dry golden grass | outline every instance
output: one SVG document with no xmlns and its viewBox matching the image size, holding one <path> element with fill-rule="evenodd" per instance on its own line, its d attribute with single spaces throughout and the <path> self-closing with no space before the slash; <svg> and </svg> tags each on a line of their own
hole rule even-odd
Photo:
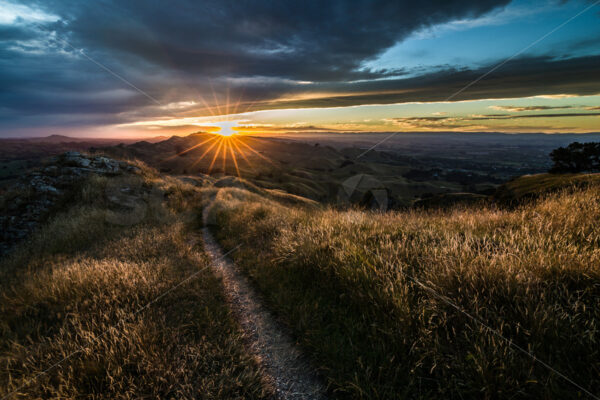
<svg viewBox="0 0 600 400">
<path fill-rule="evenodd" d="M 327 378 L 332 396 L 362 398 L 585 398 L 583 393 L 449 305 L 419 287 L 406 276 L 413 277 L 590 390 L 600 393 L 600 331 L 600 188 L 592 187 L 550 195 L 524 207 L 511 210 L 485 208 L 430 212 L 409 211 L 383 214 L 359 211 L 312 210 L 288 207 L 237 189 L 206 193 L 217 197 L 210 209 L 218 223 L 217 236 L 227 249 L 242 243 L 234 257 L 259 287 L 272 306 L 287 322 Z"/>
<path fill-rule="evenodd" d="M 160 178 L 150 170 L 144 169 L 141 175 L 116 178 L 91 177 L 78 192 L 75 205 L 55 217 L 26 244 L 0 265 L 0 397 L 17 390 L 11 398 L 62 398 L 119 399 L 158 398 L 268 398 L 271 390 L 262 383 L 259 366 L 245 352 L 238 327 L 225 303 L 221 282 L 208 270 L 208 260 L 190 233 L 196 213 L 193 208 L 199 201 L 198 190 L 168 178 Z M 106 185 L 114 184 L 114 180 L 154 190 L 154 201 L 148 200 L 148 209 L 143 220 L 132 226 L 111 225 L 107 222 Z M 141 311 L 142 307 L 194 273 L 194 278 Z M 39 377 L 38 374 L 68 356 L 66 360 Z"/>
</svg>

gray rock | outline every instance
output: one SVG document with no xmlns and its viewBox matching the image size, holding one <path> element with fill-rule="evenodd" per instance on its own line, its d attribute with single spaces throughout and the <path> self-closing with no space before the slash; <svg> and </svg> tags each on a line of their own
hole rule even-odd
<svg viewBox="0 0 600 400">
<path fill-rule="evenodd" d="M 42 183 L 37 184 L 33 185 L 34 189 L 39 192 L 53 194 L 59 194 L 59 190 L 52 186 Z"/>
<path fill-rule="evenodd" d="M 90 166 L 91 162 L 89 159 L 85 158 L 79 158 L 74 161 L 78 164 L 76 165 L 78 165 L 85 168 Z"/>
<path fill-rule="evenodd" d="M 115 175 L 125 171 L 137 173 L 141 171 L 138 167 L 106 157 L 90 157 L 75 151 L 71 151 L 51 159 L 45 168 L 24 174 L 19 181 L 14 184 L 11 189 L 26 194 L 7 203 L 2 210 L 5 215 L 0 215 L 0 256 L 7 253 L 15 244 L 25 239 L 53 209 L 61 195 L 71 189 L 76 183 L 90 174 L 109 175 Z M 136 223 L 145 215 L 147 194 L 140 188 L 124 186 L 109 193 L 108 200 L 114 209 L 114 215 L 115 223 Z"/>
<path fill-rule="evenodd" d="M 119 172 L 119 162 L 115 160 L 104 157 L 96 157 L 92 163 L 92 168 L 98 170 L 98 172 L 107 173 L 111 174 Z"/>
<path fill-rule="evenodd" d="M 59 172 L 59 170 L 57 166 L 56 165 L 53 165 L 49 166 L 44 169 L 44 173 L 50 176 L 57 176 Z"/>
</svg>

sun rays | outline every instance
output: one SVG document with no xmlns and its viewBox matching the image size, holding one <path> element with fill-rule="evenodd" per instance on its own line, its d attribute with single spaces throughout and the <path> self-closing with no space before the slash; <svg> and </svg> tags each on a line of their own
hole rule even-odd
<svg viewBox="0 0 600 400">
<path fill-rule="evenodd" d="M 208 174 L 215 173 L 221 173 L 232 175 L 236 175 L 242 179 L 244 169 L 249 168 L 253 171 L 257 171 L 257 167 L 263 160 L 272 165 L 277 165 L 274 161 L 259 151 L 252 147 L 251 138 L 235 134 L 229 135 L 222 135 L 214 133 L 206 133 L 210 136 L 206 138 L 199 137 L 199 142 L 182 151 L 178 151 L 163 160 L 163 162 L 168 162 L 178 157 L 182 157 L 187 156 L 193 160 L 186 168 L 189 172 L 193 168 L 197 168 L 199 172 Z"/>
<path fill-rule="evenodd" d="M 166 157 L 163 162 L 170 162 L 179 157 L 187 156 L 193 160 L 185 169 L 191 172 L 192 168 L 208 174 L 221 172 L 225 174 L 236 175 L 241 178 L 245 169 L 250 168 L 253 172 L 257 171 L 258 164 L 265 161 L 272 165 L 277 165 L 275 162 L 261 152 L 252 147 L 253 138 L 240 134 L 239 120 L 234 120 L 233 116 L 245 113 L 255 105 L 256 101 L 244 101 L 244 92 L 240 93 L 236 100 L 230 102 L 230 91 L 226 90 L 224 102 L 220 101 L 210 81 L 213 101 L 212 105 L 198 92 L 195 97 L 204 105 L 204 110 L 210 114 L 211 126 L 219 129 L 215 131 L 206 131 L 198 135 L 198 142 L 182 150 L 178 148 L 175 153 Z"/>
</svg>

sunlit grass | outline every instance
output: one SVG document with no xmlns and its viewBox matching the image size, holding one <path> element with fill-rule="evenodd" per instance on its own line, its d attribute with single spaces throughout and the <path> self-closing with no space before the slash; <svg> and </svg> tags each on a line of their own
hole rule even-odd
<svg viewBox="0 0 600 400">
<path fill-rule="evenodd" d="M 226 248 L 243 244 L 235 259 L 256 283 L 273 308 L 284 318 L 327 378 L 335 396 L 361 398 L 586 398 L 578 389 L 493 334 L 482 326 L 410 281 L 405 274 L 414 277 L 594 393 L 600 391 L 600 352 L 598 348 L 600 311 L 600 188 L 592 187 L 547 196 L 539 201 L 513 210 L 485 208 L 432 212 L 407 211 L 382 214 L 362 211 L 309 210 L 289 207 L 237 189 L 222 190 L 211 208 L 218 222 L 217 235 Z"/>
<path fill-rule="evenodd" d="M 196 213 L 192 212 L 201 199 L 196 189 L 169 178 L 158 178 L 157 173 L 149 173 L 144 177 L 112 178 L 156 188 L 164 201 L 151 203 L 145 219 L 135 226 L 115 226 L 107 223 L 104 187 L 109 179 L 94 177 L 79 190 L 75 204 L 54 218 L 12 256 L 0 265 L 0 397 L 17 390 L 13 398 L 79 398 L 112 399 L 167 398 L 267 398 L 270 393 L 254 360 L 246 354 L 240 332 L 226 304 L 220 281 L 212 274 L 200 242 L 192 240 Z M 141 308 L 193 274 L 197 276 L 140 312 Z M 68 359 L 51 369 L 46 369 L 71 354 Z"/>
</svg>

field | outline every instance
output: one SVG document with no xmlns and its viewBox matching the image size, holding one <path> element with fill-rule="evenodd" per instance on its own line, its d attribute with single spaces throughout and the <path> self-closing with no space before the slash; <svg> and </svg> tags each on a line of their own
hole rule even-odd
<svg viewBox="0 0 600 400">
<path fill-rule="evenodd" d="M 596 222 L 600 216 L 600 189 L 596 186 L 547 195 L 533 203 L 509 210 L 488 207 L 460 208 L 447 211 L 410 211 L 383 214 L 363 211 L 310 210 L 285 206 L 240 189 L 225 189 L 205 195 L 213 198 L 214 229 L 226 249 L 242 243 L 234 258 L 260 289 L 273 309 L 285 320 L 327 380 L 335 398 L 582 398 L 583 392 L 497 335 L 501 335 L 594 393 L 600 390 L 600 356 L 598 349 L 600 310 L 600 229 Z"/>
<path fill-rule="evenodd" d="M 252 316 L 240 316 L 205 249 L 200 231 L 207 226 L 236 264 L 271 312 L 321 377 L 328 398 L 405 399 L 583 398 L 600 390 L 600 352 L 598 348 L 600 313 L 600 190 L 596 174 L 524 176 L 502 185 L 493 197 L 458 194 L 431 197 L 428 204 L 399 211 L 378 212 L 362 208 L 333 206 L 233 176 L 167 175 L 138 162 L 116 175 L 91 175 L 73 188 L 38 230 L 0 261 L 0 395 L 15 398 L 274 398 L 276 378 L 249 346 L 250 334 L 240 320 L 252 320 Z M 113 196 L 123 191 L 128 202 L 115 203 Z"/>
<path fill-rule="evenodd" d="M 199 192 L 193 187 L 170 178 L 161 178 L 149 168 L 142 173 L 110 178 L 93 176 L 80 186 L 74 199 L 30 239 L 29 244 L 23 244 L 0 263 L 0 398 L 12 394 L 12 398 L 87 398 L 102 399 L 177 398 L 270 398 L 271 388 L 263 381 L 260 368 L 244 348 L 242 335 L 225 302 L 221 283 L 208 268 L 208 262 L 200 241 L 196 239 Z M 122 187 L 142 186 L 164 200 L 150 202 L 143 218 L 134 224 L 115 224 L 106 194 L 107 185 Z M 190 276 L 195 277 L 184 285 L 174 287 Z"/>
</svg>

